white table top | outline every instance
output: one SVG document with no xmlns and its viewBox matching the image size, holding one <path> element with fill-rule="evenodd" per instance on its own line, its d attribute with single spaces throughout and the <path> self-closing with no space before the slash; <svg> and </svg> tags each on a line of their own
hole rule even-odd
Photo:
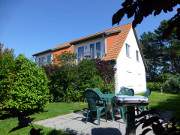
<svg viewBox="0 0 180 135">
<path fill-rule="evenodd" d="M 134 104 L 143 103 L 148 103 L 148 98 L 143 96 L 137 95 L 133 96 L 123 95 L 117 95 L 116 97 L 116 101 L 118 101 L 122 103 L 136 103 Z"/>
</svg>

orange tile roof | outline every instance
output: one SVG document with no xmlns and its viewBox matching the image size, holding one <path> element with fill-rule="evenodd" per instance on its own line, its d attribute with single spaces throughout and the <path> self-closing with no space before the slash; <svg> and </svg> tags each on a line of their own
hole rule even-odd
<svg viewBox="0 0 180 135">
<path fill-rule="evenodd" d="M 108 31 L 116 30 L 120 30 L 121 32 L 115 35 L 107 37 L 106 39 L 107 45 L 107 53 L 105 57 L 102 59 L 107 60 L 111 60 L 116 59 L 121 50 L 124 43 L 129 32 L 132 27 L 132 25 L 131 24 L 127 24 L 125 25 L 114 27 Z"/>
</svg>

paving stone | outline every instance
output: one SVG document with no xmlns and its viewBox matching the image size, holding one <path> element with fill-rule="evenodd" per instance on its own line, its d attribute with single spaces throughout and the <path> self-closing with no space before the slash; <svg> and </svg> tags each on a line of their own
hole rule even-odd
<svg viewBox="0 0 180 135">
<path fill-rule="evenodd" d="M 95 123 L 89 122 L 85 123 L 85 118 L 82 113 L 83 112 L 80 112 L 76 113 L 72 113 L 65 115 L 63 115 L 56 117 L 44 120 L 34 122 L 35 124 L 56 129 L 60 129 L 65 131 L 72 132 L 79 135 L 125 135 L 126 124 L 121 120 L 116 121 L 108 120 L 107 123 L 105 119 L 101 119 L 100 124 L 101 125 L 97 125 L 97 120 L 93 122 Z M 136 131 L 136 135 L 138 135 L 142 132 L 141 127 L 138 127 Z M 150 132 L 146 135 L 154 135 L 152 134 L 154 133 Z"/>
</svg>

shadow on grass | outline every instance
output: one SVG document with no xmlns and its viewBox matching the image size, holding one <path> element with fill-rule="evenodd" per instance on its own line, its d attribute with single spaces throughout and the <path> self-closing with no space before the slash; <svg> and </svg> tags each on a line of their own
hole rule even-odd
<svg viewBox="0 0 180 135">
<path fill-rule="evenodd" d="M 151 107 L 151 108 L 160 110 L 161 111 L 172 111 L 174 116 L 175 116 L 178 121 L 180 121 L 180 114 L 179 116 L 180 112 L 180 94 L 176 94 L 173 96 L 168 97 L 165 101 L 158 102 L 157 105 Z M 162 96 L 164 96 L 163 94 Z M 160 96 L 159 98 L 161 98 Z M 166 117 L 168 117 L 167 115 Z"/>
<path fill-rule="evenodd" d="M 4 110 L 0 110 L 0 120 L 4 120 L 9 118 L 13 118 L 17 117 L 19 112 L 17 110 L 11 109 L 2 109 Z M 32 110 L 24 111 L 24 112 L 27 116 L 37 113 L 48 112 L 48 110 L 39 110 L 35 109 L 37 110 Z"/>
<path fill-rule="evenodd" d="M 28 117 L 26 113 L 20 111 L 20 112 L 17 113 L 18 119 L 18 125 L 9 131 L 9 133 L 20 129 L 26 127 L 30 125 L 32 125 L 32 121 L 35 119 L 33 118 Z"/>
</svg>

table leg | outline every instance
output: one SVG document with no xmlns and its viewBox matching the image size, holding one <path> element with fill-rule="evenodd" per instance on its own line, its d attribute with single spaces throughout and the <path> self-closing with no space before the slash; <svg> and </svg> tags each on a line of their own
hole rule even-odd
<svg viewBox="0 0 180 135">
<path fill-rule="evenodd" d="M 136 134 L 135 123 L 135 107 L 133 106 L 127 106 L 127 110 L 126 114 L 127 118 L 126 133 L 126 135 L 135 135 Z"/>
</svg>

